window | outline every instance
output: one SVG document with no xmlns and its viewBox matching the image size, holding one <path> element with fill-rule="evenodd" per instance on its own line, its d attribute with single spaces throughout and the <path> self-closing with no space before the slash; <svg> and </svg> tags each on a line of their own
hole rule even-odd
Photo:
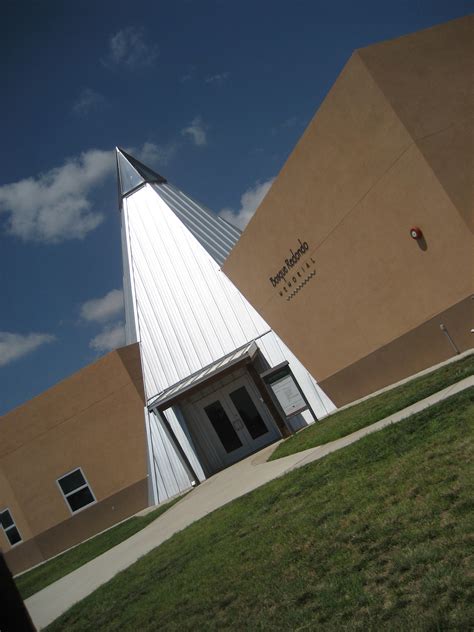
<svg viewBox="0 0 474 632">
<path fill-rule="evenodd" d="M 72 513 L 74 513 L 95 502 L 95 498 L 86 480 L 81 468 L 78 468 L 58 479 L 57 482 Z"/>
<path fill-rule="evenodd" d="M 0 512 L 0 524 L 2 527 L 7 538 L 12 546 L 22 541 L 22 539 L 9 510 L 7 509 Z"/>
</svg>

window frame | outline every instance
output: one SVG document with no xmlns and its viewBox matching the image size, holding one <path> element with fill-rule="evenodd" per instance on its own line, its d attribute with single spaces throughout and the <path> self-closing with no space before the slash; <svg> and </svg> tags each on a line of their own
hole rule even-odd
<svg viewBox="0 0 474 632">
<path fill-rule="evenodd" d="M 71 515 L 75 515 L 80 512 L 88 508 L 97 503 L 97 499 L 87 478 L 81 466 L 74 468 L 57 478 L 56 481 L 57 486 Z M 68 497 L 80 491 L 87 488 L 93 497 L 93 501 L 79 508 L 80 509 L 73 510 L 68 500 Z M 81 471 L 80 472 L 85 482 L 86 483 L 65 494 L 59 481 L 72 474 L 77 471 Z"/>
<path fill-rule="evenodd" d="M 283 362 L 260 373 L 260 377 L 264 382 L 269 393 L 274 403 L 286 421 L 290 420 L 293 417 L 299 415 L 306 410 L 309 410 L 314 422 L 319 421 L 305 394 L 291 369 L 288 361 L 283 361 Z M 305 406 L 301 407 L 297 410 L 293 411 L 289 414 L 286 414 L 272 387 L 272 384 L 285 377 L 289 377 L 291 378 L 301 397 L 305 403 Z"/>
<path fill-rule="evenodd" d="M 13 515 L 9 507 L 6 507 L 0 510 L 0 515 L 7 511 L 9 513 L 12 523 L 13 524 L 6 528 L 2 525 L 0 525 L 7 540 L 9 544 L 12 548 L 22 543 L 23 539 L 22 535 L 13 517 Z M 11 542 L 7 534 L 7 530 L 15 528 L 18 533 L 20 537 L 19 541 L 13 544 Z"/>
</svg>

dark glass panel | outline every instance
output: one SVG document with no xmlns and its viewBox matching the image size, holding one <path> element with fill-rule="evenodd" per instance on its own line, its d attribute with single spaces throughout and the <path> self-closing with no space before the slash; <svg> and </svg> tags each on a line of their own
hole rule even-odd
<svg viewBox="0 0 474 632">
<path fill-rule="evenodd" d="M 241 447 L 242 444 L 234 428 L 220 402 L 217 401 L 204 408 L 204 409 L 212 425 L 224 447 L 227 453 L 229 453 Z"/>
<path fill-rule="evenodd" d="M 12 517 L 9 511 L 7 510 L 6 510 L 0 513 L 0 525 L 5 529 L 14 524 Z"/>
<path fill-rule="evenodd" d="M 143 177 L 146 181 L 153 182 L 157 181 L 160 182 L 166 182 L 166 180 L 157 174 L 152 170 L 146 166 L 141 163 L 138 163 L 137 170 Z"/>
<path fill-rule="evenodd" d="M 121 193 L 124 195 L 136 187 L 144 182 L 143 178 L 119 152 L 118 157 L 118 162 L 120 178 Z"/>
<path fill-rule="evenodd" d="M 80 487 L 86 484 L 84 477 L 79 469 L 78 469 L 62 478 L 58 481 L 61 488 L 64 494 L 71 492 Z"/>
<path fill-rule="evenodd" d="M 242 387 L 230 393 L 230 397 L 252 438 L 256 439 L 269 431 L 249 394 L 245 387 Z"/>
<path fill-rule="evenodd" d="M 94 502 L 94 498 L 89 488 L 86 487 L 68 496 L 66 500 L 67 500 L 70 506 L 72 511 L 76 511 L 89 504 Z"/>
<path fill-rule="evenodd" d="M 21 537 L 16 527 L 12 527 L 6 531 L 6 534 L 11 545 L 13 545 L 21 541 Z"/>
</svg>

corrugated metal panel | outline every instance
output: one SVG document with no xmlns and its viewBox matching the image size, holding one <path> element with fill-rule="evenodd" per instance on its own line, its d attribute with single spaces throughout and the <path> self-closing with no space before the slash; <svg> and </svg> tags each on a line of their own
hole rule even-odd
<svg viewBox="0 0 474 632">
<path fill-rule="evenodd" d="M 130 255 L 128 245 L 127 232 L 125 228 L 124 222 L 122 222 L 121 232 L 123 271 L 123 284 L 125 311 L 125 338 L 127 346 L 138 341 L 138 332 L 137 323 L 136 302 L 133 292 L 132 275 L 130 264 Z"/>
<path fill-rule="evenodd" d="M 153 457 L 154 467 L 155 484 L 158 492 L 156 502 L 160 502 L 185 490 L 190 487 L 190 479 L 163 424 L 161 419 L 150 413 L 151 452 Z"/>
<path fill-rule="evenodd" d="M 123 220 L 128 239 L 128 254 L 133 287 L 127 300 L 134 300 L 136 305 L 139 339 L 141 343 L 146 394 L 148 400 L 178 382 L 239 348 L 268 331 L 268 326 L 236 289 L 221 271 L 216 261 L 157 193 L 154 186 L 148 184 L 123 200 Z"/>
<path fill-rule="evenodd" d="M 167 184 L 152 185 L 154 189 L 173 211 L 191 233 L 220 266 L 221 266 L 240 237 L 241 232 L 222 218 L 213 213 L 187 196 L 173 185 Z"/>
<path fill-rule="evenodd" d="M 196 451 L 182 412 L 178 405 L 164 411 L 164 413 L 177 439 L 182 447 L 194 470 L 200 482 L 206 478 L 200 462 L 197 456 Z M 188 482 L 186 488 L 190 486 L 190 479 L 187 477 Z"/>
</svg>

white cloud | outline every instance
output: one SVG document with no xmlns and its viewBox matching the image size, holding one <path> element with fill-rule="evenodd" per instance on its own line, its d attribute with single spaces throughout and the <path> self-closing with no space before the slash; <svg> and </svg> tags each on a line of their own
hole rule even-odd
<svg viewBox="0 0 474 632">
<path fill-rule="evenodd" d="M 169 143 L 161 144 L 157 144 L 150 142 L 145 142 L 141 148 L 135 151 L 132 149 L 128 152 L 135 156 L 147 166 L 152 166 L 156 164 L 167 165 L 175 156 L 179 148 L 179 143 L 175 141 L 170 141 Z"/>
<path fill-rule="evenodd" d="M 123 292 L 124 291 L 117 289 L 110 291 L 103 297 L 86 301 L 81 307 L 81 316 L 84 320 L 94 322 L 106 322 L 114 318 L 123 312 L 124 305 Z"/>
<path fill-rule="evenodd" d="M 105 104 L 105 98 L 101 94 L 91 89 L 87 88 L 82 91 L 77 100 L 74 104 L 72 109 L 73 113 L 79 116 L 85 116 L 91 111 L 99 108 Z"/>
<path fill-rule="evenodd" d="M 114 152 L 91 149 L 74 158 L 69 159 L 61 166 L 52 169 L 35 177 L 29 177 L 18 182 L 0 186 L 0 212 L 7 215 L 6 228 L 7 232 L 26 241 L 49 243 L 57 243 L 70 239 L 81 239 L 103 222 L 104 216 L 91 208 L 90 194 L 93 188 L 114 172 Z"/>
<path fill-rule="evenodd" d="M 158 49 L 156 45 L 150 44 L 145 41 L 144 30 L 133 27 L 128 27 L 118 31 L 112 36 L 109 42 L 109 48 L 108 55 L 102 62 L 107 66 L 124 66 L 130 69 L 141 67 L 150 66 L 156 59 L 158 55 Z"/>
<path fill-rule="evenodd" d="M 244 229 L 250 220 L 258 206 L 260 205 L 274 181 L 274 177 L 262 183 L 258 181 L 254 186 L 245 191 L 241 197 L 239 210 L 235 211 L 229 208 L 222 209 L 219 214 L 222 217 L 234 225 L 239 228 Z"/>
<path fill-rule="evenodd" d="M 125 345 L 125 331 L 124 324 L 121 322 L 112 325 L 106 326 L 101 333 L 96 336 L 90 341 L 89 346 L 93 349 L 103 352 L 108 352 L 121 346 Z"/>
<path fill-rule="evenodd" d="M 222 72 L 224 73 L 220 73 L 213 75 L 208 76 L 204 79 L 206 83 L 216 83 L 220 84 L 224 82 L 229 76 L 229 72 Z"/>
<path fill-rule="evenodd" d="M 110 291 L 103 297 L 86 301 L 81 307 L 81 318 L 86 321 L 100 323 L 104 324 L 102 330 L 89 342 L 89 347 L 101 352 L 107 352 L 112 350 L 125 344 L 125 329 L 122 321 L 116 322 L 110 322 L 116 319 L 123 314 L 124 304 L 123 291 L 118 289 Z"/>
<path fill-rule="evenodd" d="M 35 333 L 21 334 L 6 332 L 0 332 L 0 366 L 4 366 L 15 360 L 24 356 L 34 351 L 43 344 L 49 343 L 55 341 L 55 336 L 48 334 Z"/>
<path fill-rule="evenodd" d="M 299 121 L 298 117 L 294 116 L 293 116 L 286 119 L 280 124 L 277 126 L 272 128 L 271 130 L 271 134 L 274 135 L 280 134 L 281 130 L 287 130 L 293 128 L 297 125 L 298 125 L 300 121 Z"/>
<path fill-rule="evenodd" d="M 286 128 L 290 128 L 296 126 L 298 123 L 298 118 L 295 116 L 291 116 L 293 117 L 290 117 L 283 122 L 282 127 Z"/>
<path fill-rule="evenodd" d="M 189 126 L 181 130 L 181 134 L 185 136 L 187 135 L 190 136 L 195 145 L 200 146 L 206 145 L 207 141 L 205 127 L 201 118 L 202 117 L 197 116 L 193 120 Z"/>
</svg>

